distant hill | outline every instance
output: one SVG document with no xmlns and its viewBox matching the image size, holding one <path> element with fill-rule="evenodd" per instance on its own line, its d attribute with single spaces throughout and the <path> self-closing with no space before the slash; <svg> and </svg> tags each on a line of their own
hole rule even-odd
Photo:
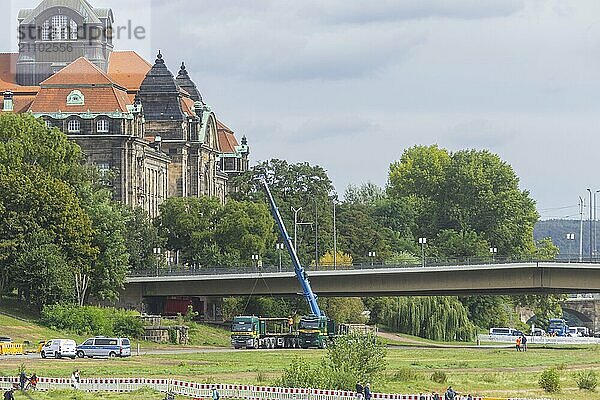
<svg viewBox="0 0 600 400">
<path fill-rule="evenodd" d="M 540 221 L 535 225 L 534 232 L 534 239 L 537 241 L 547 237 L 551 237 L 554 243 L 560 250 L 561 258 L 566 258 L 570 252 L 574 257 L 579 255 L 579 242 L 580 220 L 558 219 L 549 220 Z M 583 254 L 589 256 L 589 221 L 583 220 Z M 600 220 L 597 227 L 597 248 L 600 249 Z M 570 241 L 566 239 L 569 232 L 575 234 L 575 240 Z"/>
</svg>

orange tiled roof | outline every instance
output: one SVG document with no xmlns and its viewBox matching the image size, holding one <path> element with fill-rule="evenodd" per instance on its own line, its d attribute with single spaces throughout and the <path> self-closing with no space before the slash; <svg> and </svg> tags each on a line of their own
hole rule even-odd
<svg viewBox="0 0 600 400">
<path fill-rule="evenodd" d="M 235 147 L 239 145 L 234 135 L 233 131 L 221 122 L 217 120 L 217 129 L 219 146 L 220 150 L 224 153 L 235 153 L 236 151 Z"/>
<path fill-rule="evenodd" d="M 45 80 L 40 84 L 42 87 L 47 86 L 61 86 L 65 85 L 72 86 L 80 84 L 93 85 L 111 85 L 115 83 L 101 70 L 84 57 L 81 57 L 76 60 Z"/>
<path fill-rule="evenodd" d="M 18 58 L 18 53 L 0 53 L 0 80 L 9 83 L 16 83 L 16 62 Z"/>
<path fill-rule="evenodd" d="M 41 89 L 37 86 L 21 86 L 14 83 L 8 82 L 6 82 L 0 79 L 0 92 L 8 91 L 9 90 L 13 92 L 14 93 L 36 93 Z"/>
<path fill-rule="evenodd" d="M 181 104 L 182 110 L 185 114 L 189 116 L 193 116 L 197 114 L 195 114 L 194 102 L 193 100 L 187 97 L 182 97 L 181 100 Z"/>
<path fill-rule="evenodd" d="M 95 113 L 105 113 L 117 111 L 127 112 L 127 104 L 131 104 L 129 100 L 126 92 L 113 87 L 85 87 L 77 88 L 83 95 L 85 99 L 84 105 L 67 105 L 67 98 L 73 88 L 54 88 L 42 87 L 30 108 L 30 111 L 36 113 L 54 113 L 60 111 L 66 112 L 83 113 L 89 111 Z"/>
<path fill-rule="evenodd" d="M 138 54 L 134 51 L 116 51 L 111 53 L 109 60 L 108 75 L 113 80 L 130 91 L 138 91 L 146 75 L 151 70 L 152 66 Z"/>
</svg>

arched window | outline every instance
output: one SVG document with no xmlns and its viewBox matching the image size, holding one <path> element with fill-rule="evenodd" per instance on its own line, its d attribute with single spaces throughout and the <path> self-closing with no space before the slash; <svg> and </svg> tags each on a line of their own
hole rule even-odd
<svg viewBox="0 0 600 400">
<path fill-rule="evenodd" d="M 73 20 L 70 20 L 70 28 L 69 26 L 70 32 L 70 39 L 73 40 L 77 40 L 78 38 L 78 27 L 77 23 Z"/>
<path fill-rule="evenodd" d="M 109 132 L 109 129 L 110 125 L 108 120 L 104 119 L 101 119 L 97 121 L 97 132 L 101 133 L 105 133 Z"/>
<path fill-rule="evenodd" d="M 68 21 L 66 15 L 56 15 L 52 17 L 51 27 L 53 31 L 52 40 L 54 41 L 67 40 L 67 23 Z"/>
<path fill-rule="evenodd" d="M 42 40 L 45 41 L 49 41 L 50 39 L 50 22 L 51 21 L 47 20 L 43 23 L 42 28 Z"/>
<path fill-rule="evenodd" d="M 78 90 L 74 90 L 70 92 L 71 93 L 67 96 L 67 100 L 66 104 L 69 106 L 70 105 L 84 105 L 85 103 L 85 98 L 82 92 Z"/>
<path fill-rule="evenodd" d="M 76 119 L 70 119 L 68 123 L 68 133 L 79 133 L 80 131 L 80 121 Z"/>
</svg>

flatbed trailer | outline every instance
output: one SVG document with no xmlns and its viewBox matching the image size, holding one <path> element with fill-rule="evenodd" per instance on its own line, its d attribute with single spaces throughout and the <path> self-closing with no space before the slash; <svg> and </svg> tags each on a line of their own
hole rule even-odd
<svg viewBox="0 0 600 400">
<path fill-rule="evenodd" d="M 249 349 L 264 348 L 268 349 L 281 348 L 294 348 L 299 347 L 299 336 L 297 331 L 294 327 L 293 320 L 286 318 L 265 318 L 253 316 L 239 316 L 234 318 L 231 331 L 231 340 L 232 346 L 236 349 L 244 348 Z"/>
</svg>

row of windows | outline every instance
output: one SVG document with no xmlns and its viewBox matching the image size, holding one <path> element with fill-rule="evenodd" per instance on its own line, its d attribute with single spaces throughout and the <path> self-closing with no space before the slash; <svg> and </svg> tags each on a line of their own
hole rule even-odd
<svg viewBox="0 0 600 400">
<path fill-rule="evenodd" d="M 81 122 L 77 119 L 72 119 L 68 121 L 67 128 L 68 133 L 80 133 L 81 129 Z M 96 122 L 96 131 L 99 133 L 108 133 L 110 128 L 110 122 L 106 119 L 101 119 Z M 46 125 L 51 128 L 52 122 L 46 119 Z"/>
<path fill-rule="evenodd" d="M 53 41 L 68 40 L 66 39 L 77 40 L 78 38 L 78 26 L 76 22 L 68 19 L 66 15 L 56 15 L 42 23 L 42 40 L 47 41 L 51 40 Z"/>
</svg>

